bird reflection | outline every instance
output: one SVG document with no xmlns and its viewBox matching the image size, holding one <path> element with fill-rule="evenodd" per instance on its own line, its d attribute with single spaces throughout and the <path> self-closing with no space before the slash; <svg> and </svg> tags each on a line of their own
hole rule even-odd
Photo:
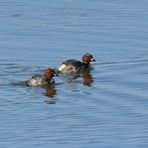
<svg viewBox="0 0 148 148">
<path fill-rule="evenodd" d="M 83 83 L 84 86 L 89 86 L 89 87 L 93 85 L 94 79 L 93 80 L 92 76 L 88 70 L 87 72 L 85 72 L 75 75 L 72 76 L 65 81 L 63 82 L 66 83 L 64 82 L 69 83 L 78 82 L 76 83 L 80 82 L 78 83 Z M 83 82 L 82 82 L 76 79 L 80 78 L 81 76 L 83 78 Z"/>
<path fill-rule="evenodd" d="M 84 72 L 83 74 L 82 72 L 83 84 L 85 86 L 92 86 L 92 85 L 94 81 L 94 79 L 93 79 L 91 74 L 88 72 Z"/>
<path fill-rule="evenodd" d="M 44 95 L 48 97 L 49 99 L 45 102 L 48 104 L 55 104 L 57 101 L 55 97 L 57 93 L 56 88 L 55 90 L 55 85 L 53 84 L 51 85 L 46 85 L 43 87 L 45 90 Z"/>
<path fill-rule="evenodd" d="M 75 82 L 77 83 L 81 83 L 85 86 L 87 86 L 91 87 L 93 85 L 94 79 L 93 79 L 91 74 L 89 73 L 91 72 L 83 72 L 85 73 L 78 74 L 73 76 L 69 78 L 65 81 L 64 81 L 61 83 L 57 83 L 56 85 L 63 85 L 65 83 L 71 83 Z M 55 87 L 55 85 L 56 84 L 51 84 L 53 85 L 46 85 L 43 87 L 45 90 L 44 95 L 48 97 L 48 100 L 44 102 L 46 102 L 48 104 L 54 104 L 58 101 L 57 100 L 55 96 L 57 95 L 57 91 Z M 84 80 L 77 80 L 78 78 L 82 78 Z"/>
</svg>

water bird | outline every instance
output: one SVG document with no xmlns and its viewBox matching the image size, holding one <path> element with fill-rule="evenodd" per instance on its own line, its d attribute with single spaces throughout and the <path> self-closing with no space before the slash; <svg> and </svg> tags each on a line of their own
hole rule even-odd
<svg viewBox="0 0 148 148">
<path fill-rule="evenodd" d="M 93 55 L 89 53 L 85 53 L 82 58 L 82 62 L 75 59 L 71 59 L 64 62 L 58 67 L 58 72 L 61 74 L 75 74 L 83 72 L 87 70 L 93 69 L 92 68 L 90 62 L 95 61 L 96 61 L 93 56 Z"/>
<path fill-rule="evenodd" d="M 54 84 L 55 82 L 54 78 L 53 77 L 57 75 L 57 74 L 54 69 L 50 68 L 48 68 L 44 71 L 43 75 L 36 75 L 34 76 L 30 79 L 26 81 L 26 85 L 29 86 L 34 86 L 35 87 L 42 86 L 50 84 Z"/>
</svg>

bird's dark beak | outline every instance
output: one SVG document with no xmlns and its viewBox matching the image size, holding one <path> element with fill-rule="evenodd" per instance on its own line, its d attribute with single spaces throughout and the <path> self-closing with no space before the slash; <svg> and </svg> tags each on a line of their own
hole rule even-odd
<svg viewBox="0 0 148 148">
<path fill-rule="evenodd" d="M 58 71 L 56 70 L 54 70 L 54 76 L 59 76 L 58 73 Z"/>
<path fill-rule="evenodd" d="M 93 58 L 90 60 L 95 62 L 96 60 Z"/>
</svg>

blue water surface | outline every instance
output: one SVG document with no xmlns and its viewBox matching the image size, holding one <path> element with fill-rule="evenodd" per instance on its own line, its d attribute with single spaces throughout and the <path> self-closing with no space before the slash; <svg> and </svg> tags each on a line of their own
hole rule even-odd
<svg viewBox="0 0 148 148">
<path fill-rule="evenodd" d="M 148 148 L 148 81 L 147 77 L 148 73 L 148 40 L 148 0 L 142 0 L 69 0 L 31 0 L 27 1 L 23 0 L 1 0 L 0 5 L 0 95 L 0 147 L 5 148 L 13 148 L 40 147 L 47 148 L 51 147 L 58 148 L 119 148 Z M 64 60 L 73 58 L 81 60 L 82 55 L 86 52 L 91 52 L 97 61 L 92 63 L 93 69 L 87 77 L 81 76 L 75 79 L 71 76 L 65 76 L 55 77 L 56 85 L 47 89 L 27 87 L 24 82 L 35 74 L 40 74 L 48 67 L 57 68 Z"/>
</svg>

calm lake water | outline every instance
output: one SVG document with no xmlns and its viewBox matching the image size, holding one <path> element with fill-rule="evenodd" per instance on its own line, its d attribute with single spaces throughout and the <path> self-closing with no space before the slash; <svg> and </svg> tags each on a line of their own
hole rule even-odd
<svg viewBox="0 0 148 148">
<path fill-rule="evenodd" d="M 148 0 L 54 0 L 31 0 L 27 1 L 23 0 L 1 0 L 0 5 L 0 102 L 0 148 L 13 148 L 40 147 L 47 148 L 51 147 L 58 148 L 116 148 L 123 148 L 127 147 L 132 148 L 148 148 L 148 67 Z M 47 89 L 26 87 L 23 82 L 35 74 L 41 74 L 45 68 L 50 67 L 56 68 L 67 59 L 73 58 L 81 60 L 82 55 L 86 52 L 92 53 L 97 61 L 91 65 L 95 68 L 90 74 L 76 79 L 66 76 L 55 77 L 56 85 Z"/>
</svg>

